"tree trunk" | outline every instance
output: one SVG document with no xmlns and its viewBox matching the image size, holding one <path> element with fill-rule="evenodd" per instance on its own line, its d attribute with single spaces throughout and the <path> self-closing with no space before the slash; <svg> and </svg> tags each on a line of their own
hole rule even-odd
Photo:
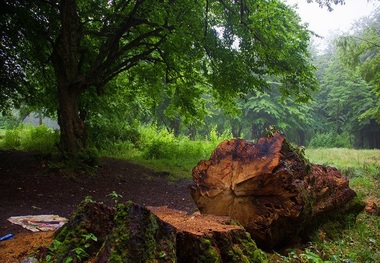
<svg viewBox="0 0 380 263">
<path fill-rule="evenodd" d="M 241 137 L 242 127 L 241 123 L 239 121 L 232 119 L 231 122 L 231 132 L 234 138 L 239 138 Z"/>
<path fill-rule="evenodd" d="M 77 153 L 85 147 L 85 129 L 83 120 L 80 119 L 78 105 L 80 97 L 86 86 L 85 77 L 80 75 L 80 36 L 81 38 L 80 21 L 78 17 L 76 0 L 61 0 L 60 6 L 61 30 L 53 46 L 52 61 L 55 73 L 56 79 L 58 102 L 58 122 L 60 126 L 60 150 L 68 155 L 68 157 L 75 157 Z"/>
<path fill-rule="evenodd" d="M 80 95 L 78 92 L 79 88 L 72 88 L 65 86 L 59 88 L 59 101 L 58 120 L 60 127 L 60 150 L 72 156 L 74 156 L 79 152 L 85 148 L 86 144 L 86 135 L 84 122 L 79 115 L 78 102 Z"/>
<path fill-rule="evenodd" d="M 209 160 L 199 162 L 192 173 L 195 184 L 191 189 L 192 196 L 196 203 L 201 213 L 228 216 L 242 224 L 252 236 L 259 246 L 270 249 L 282 245 L 311 227 L 316 220 L 322 221 L 331 216 L 342 215 L 352 208 L 350 201 L 356 196 L 355 192 L 349 188 L 347 179 L 335 168 L 312 165 L 286 141 L 283 135 L 276 133 L 272 137 L 260 138 L 256 144 L 239 139 L 222 142 L 215 150 Z"/>
<path fill-rule="evenodd" d="M 180 134 L 181 122 L 181 118 L 179 117 L 174 117 L 169 120 L 170 129 L 170 133 L 171 132 L 175 135 L 173 136 L 178 136 Z"/>
<path fill-rule="evenodd" d="M 194 124 L 190 124 L 188 127 L 188 135 L 190 139 L 190 140 L 194 141 L 196 137 L 196 131 L 197 131 L 195 126 Z"/>
<path fill-rule="evenodd" d="M 298 128 L 298 132 L 297 130 L 299 137 L 299 145 L 305 146 L 304 145 L 306 144 L 305 137 L 305 132 L 303 130 L 299 129 Z"/>
<path fill-rule="evenodd" d="M 118 205 L 116 209 L 108 207 L 101 203 L 89 202 L 83 202 L 77 209 L 66 225 L 56 232 L 55 237 L 55 249 L 51 249 L 52 261 L 65 262 L 70 258 L 74 262 L 136 262 L 177 262 L 181 263 L 202 262 L 206 263 L 211 262 L 266 262 L 266 254 L 257 248 L 255 243 L 243 228 L 233 223 L 230 218 L 197 214 L 189 215 L 182 211 L 174 210 L 163 207 L 152 207 L 148 209 L 129 202 Z M 97 239 L 88 238 L 92 235 Z M 74 253 L 78 250 L 82 253 Z"/>
</svg>

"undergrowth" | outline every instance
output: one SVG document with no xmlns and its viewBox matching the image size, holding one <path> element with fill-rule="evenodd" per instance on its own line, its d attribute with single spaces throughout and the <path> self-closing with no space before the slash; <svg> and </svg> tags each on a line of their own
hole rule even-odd
<svg viewBox="0 0 380 263">
<path fill-rule="evenodd" d="M 58 141 L 59 137 L 58 132 L 54 130 L 43 125 L 35 127 L 35 126 L 25 124 L 16 127 L 12 129 L 4 130 L 0 133 L 2 135 L 0 138 L 0 149 L 12 149 L 25 151 L 29 151 L 37 153 L 46 154 L 56 152 L 56 145 Z"/>
<path fill-rule="evenodd" d="M 176 136 L 165 129 L 160 129 L 154 126 L 142 126 L 138 128 L 139 136 L 139 140 L 134 143 L 127 141 L 119 141 L 105 146 L 99 150 L 99 154 L 103 156 L 109 156 L 126 159 L 142 165 L 146 166 L 159 172 L 166 172 L 174 179 L 190 178 L 191 170 L 200 160 L 209 158 L 212 152 L 221 141 L 233 137 L 228 133 L 218 134 L 215 127 L 206 138 L 192 140 L 186 136 Z"/>
<path fill-rule="evenodd" d="M 313 136 L 308 146 L 310 148 L 330 148 L 334 147 L 341 148 L 351 148 L 352 146 L 350 140 L 349 134 L 347 133 L 339 134 L 339 135 L 333 132 L 329 132 L 325 133 L 318 133 Z"/>
</svg>

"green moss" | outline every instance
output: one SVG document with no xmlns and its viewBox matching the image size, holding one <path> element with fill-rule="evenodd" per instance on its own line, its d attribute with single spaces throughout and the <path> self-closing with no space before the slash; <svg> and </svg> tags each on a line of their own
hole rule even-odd
<svg viewBox="0 0 380 263">
<path fill-rule="evenodd" d="M 126 261 L 128 255 L 127 250 L 125 247 L 129 242 L 130 238 L 127 225 L 128 223 L 128 214 L 129 208 L 132 204 L 130 201 L 125 204 L 118 204 L 114 220 L 116 227 L 113 231 L 111 236 L 109 237 L 109 241 L 112 245 L 111 256 L 110 254 L 109 261 L 112 262 L 122 262 L 123 257 Z"/>
<path fill-rule="evenodd" d="M 193 250 L 197 255 L 196 260 L 199 262 L 224 262 L 239 263 L 243 262 L 248 263 L 256 263 L 268 262 L 267 256 L 264 252 L 257 248 L 256 244 L 251 238 L 248 232 L 242 231 L 234 231 L 229 233 L 214 233 L 213 237 L 200 239 L 199 248 L 194 248 Z"/>
<path fill-rule="evenodd" d="M 231 262 L 245 262 L 249 263 L 249 261 L 247 257 L 244 254 L 242 250 L 237 244 L 233 245 L 231 249 L 228 253 L 229 256 L 231 260 Z"/>
<path fill-rule="evenodd" d="M 366 204 L 361 197 L 356 196 L 354 199 L 349 202 L 348 207 L 347 209 L 349 213 L 354 214 L 355 216 L 359 214 L 365 208 Z"/>
<path fill-rule="evenodd" d="M 112 210 L 99 203 L 84 201 L 77 207 L 77 209 L 71 217 L 68 223 L 55 233 L 55 238 L 52 244 L 49 248 L 48 256 L 50 257 L 52 262 L 65 262 L 69 257 L 75 262 L 83 262 L 97 252 L 103 241 L 98 242 L 97 234 L 102 235 L 97 225 L 92 223 L 92 219 L 97 217 L 99 215 L 104 215 L 102 219 L 104 224 L 108 219 L 107 212 L 113 214 Z"/>
<path fill-rule="evenodd" d="M 257 247 L 255 241 L 251 239 L 250 233 L 246 232 L 245 231 L 245 236 L 241 237 L 239 242 L 241 245 L 240 249 L 241 249 L 243 253 L 242 260 L 246 260 L 251 263 L 255 262 L 259 263 L 264 262 L 268 262 L 267 255 L 261 250 Z"/>
<path fill-rule="evenodd" d="M 327 238 L 331 240 L 335 240 L 341 238 L 341 234 L 345 229 L 349 228 L 355 224 L 356 218 L 360 212 L 364 209 L 365 203 L 358 197 L 356 197 L 342 207 L 331 211 L 327 213 L 322 216 L 317 217 L 305 224 L 304 230 L 301 234 L 302 237 L 307 239 L 311 238 L 315 240 L 318 240 L 321 233 L 322 233 L 323 238 Z"/>
<path fill-rule="evenodd" d="M 267 254 L 257 248 L 255 241 L 251 239 L 250 233 L 241 231 L 243 232 L 238 233 L 234 233 L 230 238 L 226 237 L 221 243 L 221 249 L 224 262 L 237 262 L 235 263 L 242 262 L 253 263 L 258 262 L 256 263 L 268 262 Z"/>
<path fill-rule="evenodd" d="M 146 223 L 143 224 L 147 226 L 144 232 L 143 241 L 144 239 L 143 253 L 145 256 L 145 261 L 155 261 L 160 262 L 165 260 L 165 263 L 171 256 L 174 262 L 175 253 L 174 238 L 174 232 L 171 236 L 167 236 L 167 233 L 162 233 L 161 230 L 164 227 L 161 225 L 159 220 L 154 214 L 150 213 Z M 166 238 L 162 238 L 162 236 L 166 236 Z"/>
<path fill-rule="evenodd" d="M 60 244 L 55 246 L 52 244 L 49 248 L 53 255 L 53 259 L 56 259 L 57 262 L 65 262 L 66 259 L 71 257 L 75 263 L 78 259 L 78 261 L 82 261 L 90 256 L 86 251 L 87 249 L 85 246 L 87 243 L 83 235 L 90 234 L 79 225 L 78 226 L 69 231 L 69 227 L 65 226 L 63 230 L 59 233 L 55 239 L 56 243 Z"/>
<path fill-rule="evenodd" d="M 159 220 L 156 216 L 146 209 L 132 204 L 132 203 L 118 205 L 114 221 L 116 224 L 109 241 L 111 248 L 110 262 L 168 262 L 172 257 L 172 262 L 175 262 L 175 247 L 173 243 L 174 239 L 174 232 L 170 235 L 168 232 L 164 232 Z"/>
<path fill-rule="evenodd" d="M 212 244 L 211 240 L 207 239 L 204 239 L 202 243 L 200 243 L 200 252 L 202 252 L 203 253 L 198 255 L 199 262 L 204 262 L 206 263 L 211 262 L 215 263 L 220 262 L 222 262 L 222 260 L 219 252 L 216 247 Z"/>
<path fill-rule="evenodd" d="M 152 259 L 156 257 L 156 249 L 158 245 L 156 242 L 155 235 L 159 228 L 157 220 L 157 217 L 152 214 L 150 214 L 148 218 L 146 223 L 147 227 L 144 232 L 144 237 L 143 235 L 145 245 L 144 248 L 145 248 L 144 255 L 145 253 L 147 259 Z"/>
<path fill-rule="evenodd" d="M 113 263 L 125 263 L 129 262 L 127 261 L 127 257 L 126 259 L 125 257 L 123 262 L 123 257 L 120 255 L 116 253 L 112 253 L 108 260 L 108 262 Z"/>
<path fill-rule="evenodd" d="M 319 229 L 319 231 L 323 231 L 325 234 L 327 238 L 331 239 L 331 240 L 340 238 L 342 236 L 342 232 L 344 228 L 338 221 L 331 221 L 322 225 Z"/>
</svg>

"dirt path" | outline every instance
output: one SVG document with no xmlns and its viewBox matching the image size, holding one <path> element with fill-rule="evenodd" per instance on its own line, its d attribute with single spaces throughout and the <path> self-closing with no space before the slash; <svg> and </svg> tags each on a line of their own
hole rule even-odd
<svg viewBox="0 0 380 263">
<path fill-rule="evenodd" d="M 109 194 L 114 191 L 124 197 L 118 201 L 125 201 L 130 200 L 138 204 L 146 206 L 161 206 L 166 205 L 171 208 L 182 210 L 192 213 L 197 210 L 195 205 L 189 194 L 188 186 L 192 183 L 190 179 L 171 183 L 162 175 L 146 168 L 122 160 L 107 158 L 101 160 L 101 167 L 95 175 L 86 175 L 70 176 L 64 175 L 58 170 L 54 171 L 48 168 L 31 153 L 15 151 L 0 151 L 0 237 L 12 232 L 15 236 L 14 240 L 0 242 L 0 262 L 17 262 L 19 261 L 5 261 L 5 253 L 9 254 L 9 245 L 14 247 L 10 249 L 17 249 L 19 253 L 25 254 L 26 247 L 22 245 L 26 239 L 28 245 L 34 245 L 26 236 L 31 235 L 31 232 L 19 226 L 10 224 L 7 219 L 12 216 L 48 214 L 56 214 L 67 218 L 77 205 L 87 196 L 91 196 L 93 200 L 112 205 L 113 201 Z M 18 259 L 26 256 L 22 255 Z"/>
</svg>

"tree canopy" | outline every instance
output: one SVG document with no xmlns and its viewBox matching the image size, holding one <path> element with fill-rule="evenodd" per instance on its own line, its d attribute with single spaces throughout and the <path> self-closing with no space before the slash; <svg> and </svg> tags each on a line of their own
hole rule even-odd
<svg viewBox="0 0 380 263">
<path fill-rule="evenodd" d="M 214 0 L 193 1 L 118 0 L 107 1 L 59 0 L 14 1 L 2 0 L 0 6 L 2 19 L 0 23 L 1 94 L 0 101 L 1 109 L 21 103 L 56 110 L 61 132 L 60 146 L 62 151 L 74 154 L 86 147 L 85 122 L 97 95 L 101 95 L 109 87 L 113 85 L 117 76 L 123 73 L 126 78 L 124 85 L 128 86 L 130 94 L 155 99 L 162 98 L 162 94 L 169 98 L 171 106 L 190 116 L 195 114 L 198 105 L 205 94 L 211 94 L 221 106 L 227 108 L 235 105 L 234 97 L 244 97 L 249 92 L 261 91 L 271 88 L 267 80 L 269 75 L 279 83 L 278 89 L 283 96 L 292 96 L 300 102 L 310 99 L 310 91 L 315 89 L 316 84 L 308 50 L 309 32 L 295 12 L 279 0 L 244 0 L 236 1 Z M 131 96 L 126 98 L 128 104 Z"/>
<path fill-rule="evenodd" d="M 378 99 L 378 102 L 366 112 L 362 116 L 377 119 L 380 123 L 380 42 L 380 38 L 379 34 L 380 26 L 380 10 L 376 10 L 371 17 L 363 20 L 356 25 L 356 32 L 342 36 L 338 39 L 337 43 L 341 54 L 341 59 L 344 64 L 354 70 L 369 84 L 373 87 L 373 91 Z"/>
</svg>

